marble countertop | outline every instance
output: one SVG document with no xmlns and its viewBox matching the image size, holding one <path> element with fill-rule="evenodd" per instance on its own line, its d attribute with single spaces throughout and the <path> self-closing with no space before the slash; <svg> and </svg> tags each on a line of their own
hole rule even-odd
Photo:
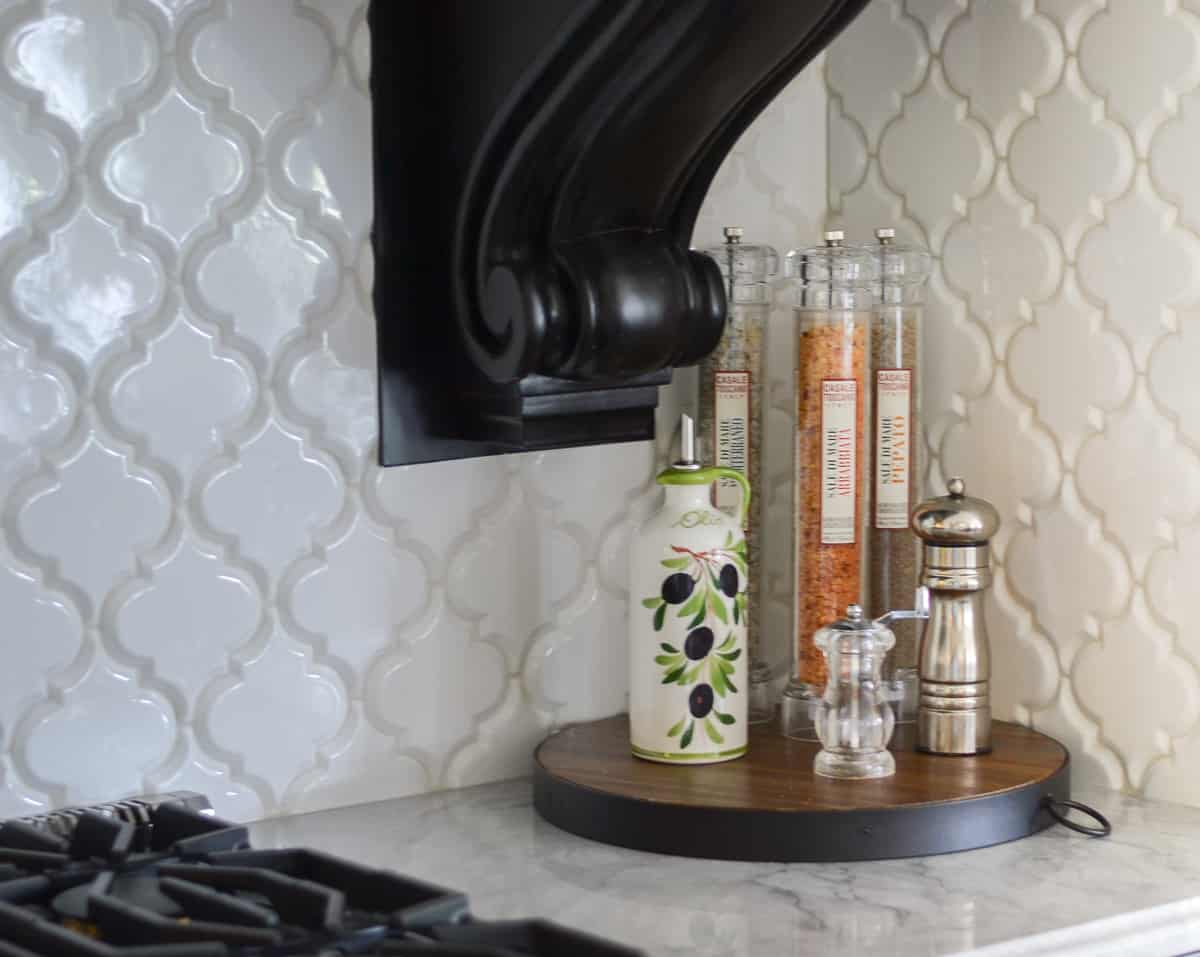
<svg viewBox="0 0 1200 957">
<path fill-rule="evenodd" d="M 1030 955 L 1065 957 L 1170 957 L 1200 949 L 1200 809 L 1141 800 L 1109 792 L 1085 792 L 1078 796 L 1107 814 L 1115 827 L 1112 837 L 1094 840 L 1059 827 L 1011 844 L 937 857 L 849 864 L 772 864 L 725 862 L 662 856 L 621 849 L 578 838 L 542 821 L 531 807 L 531 782 L 521 780 L 260 822 L 251 826 L 255 846 L 309 845 L 468 892 L 474 914 L 484 918 L 544 917 L 643 948 L 648 954 L 777 957 L 815 955 L 913 957 L 968 953 L 986 957 Z"/>
</svg>

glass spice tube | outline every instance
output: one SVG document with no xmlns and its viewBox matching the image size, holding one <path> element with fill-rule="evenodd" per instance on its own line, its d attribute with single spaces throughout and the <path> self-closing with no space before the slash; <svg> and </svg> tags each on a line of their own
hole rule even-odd
<svg viewBox="0 0 1200 957">
<path fill-rule="evenodd" d="M 920 498 L 924 463 L 924 447 L 920 414 L 923 292 L 932 267 L 929 252 L 916 247 L 896 244 L 893 228 L 876 229 L 879 276 L 876 313 L 871 332 L 872 404 L 872 479 L 869 483 L 871 535 L 867 572 L 867 610 L 872 619 L 892 610 L 912 609 L 920 571 L 920 542 L 908 527 L 911 510 Z M 918 696 L 917 672 L 920 623 L 912 619 L 895 621 L 892 628 L 897 640 L 884 666 L 885 695 L 893 702 L 898 722 L 915 722 Z"/>
<path fill-rule="evenodd" d="M 795 385 L 796 415 L 794 497 L 795 550 L 794 663 L 780 716 L 785 735 L 816 741 L 814 720 L 827 678 L 827 662 L 814 640 L 817 631 L 839 617 L 848 605 L 859 603 L 863 585 L 864 497 L 868 458 L 864 429 L 868 420 L 868 342 L 878 262 L 872 251 L 844 245 L 842 231 L 826 232 L 824 246 L 788 253 L 788 274 L 794 278 L 797 331 Z"/>
<path fill-rule="evenodd" d="M 765 501 L 762 480 L 766 375 L 764 367 L 766 326 L 771 304 L 770 280 L 778 271 L 778 253 L 770 246 L 743 243 L 743 229 L 732 226 L 724 228 L 725 243 L 703 249 L 719 264 L 726 285 L 728 320 L 720 344 L 703 362 L 700 369 L 698 430 L 702 460 L 741 471 L 749 479 L 751 495 L 745 530 L 749 566 L 747 614 L 749 669 L 748 721 L 753 724 L 768 721 L 774 708 L 770 688 L 771 668 L 763 646 L 761 631 L 760 598 L 765 582 L 761 576 L 762 512 Z M 714 506 L 732 515 L 739 507 L 741 493 L 736 482 L 727 478 L 713 483 Z"/>
</svg>

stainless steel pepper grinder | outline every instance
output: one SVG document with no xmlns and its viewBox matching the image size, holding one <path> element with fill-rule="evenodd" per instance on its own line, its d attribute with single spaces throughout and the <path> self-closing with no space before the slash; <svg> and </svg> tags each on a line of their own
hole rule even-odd
<svg viewBox="0 0 1200 957">
<path fill-rule="evenodd" d="M 912 513 L 911 528 L 924 541 L 922 583 L 929 589 L 930 609 L 920 645 L 917 750 L 936 754 L 969 755 L 991 751 L 990 654 L 983 607 L 983 594 L 992 582 L 990 540 L 999 528 L 999 514 L 988 501 L 966 496 L 964 480 L 955 477 L 947 483 L 948 495 L 921 503 Z"/>
</svg>

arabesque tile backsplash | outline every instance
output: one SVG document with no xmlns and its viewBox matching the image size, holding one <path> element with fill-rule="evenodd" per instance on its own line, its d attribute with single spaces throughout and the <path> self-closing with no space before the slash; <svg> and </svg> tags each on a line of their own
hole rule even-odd
<svg viewBox="0 0 1200 957">
<path fill-rule="evenodd" d="M 365 3 L 360 0 L 52 0 L 0 3 L 0 597 L 6 665 L 0 672 L 0 816 L 149 790 L 190 787 L 211 794 L 220 812 L 236 819 L 362 801 L 525 773 L 533 745 L 555 724 L 619 711 L 626 697 L 624 541 L 653 496 L 651 443 L 381 470 L 375 460 L 374 332 L 370 303 L 371 164 Z M 819 140 L 793 146 L 819 174 L 792 191 L 817 229 L 823 207 L 823 85 L 812 70 L 757 129 L 779 140 L 799 102 Z M 722 195 L 739 190 L 767 210 L 767 196 L 729 171 Z M 787 441 L 786 400 L 774 428 Z M 675 394 L 666 394 L 663 415 L 674 420 Z"/>
<path fill-rule="evenodd" d="M 1200 2 L 1155 0 L 876 0 L 828 53 L 830 218 L 862 237 L 879 221 L 894 221 L 903 235 L 929 245 L 937 257 L 927 329 L 926 420 L 934 483 L 951 474 L 967 475 L 973 490 L 996 501 L 1006 522 L 997 546 L 1003 567 L 993 592 L 991 629 L 1000 711 L 1062 738 L 1072 749 L 1077 775 L 1158 797 L 1200 803 L 1200 646 L 1195 639 L 1200 548 L 1200 193 L 1195 172 L 1200 143 Z"/>
<path fill-rule="evenodd" d="M 6 666 L 0 672 L 0 816 L 158 788 L 195 787 L 235 819 L 356 802 L 524 773 L 533 744 L 555 724 L 618 711 L 625 699 L 623 550 L 630 528 L 654 498 L 649 478 L 672 429 L 657 442 L 384 470 L 374 465 L 374 347 L 370 300 L 370 156 L 365 3 L 349 0 L 0 0 L 0 598 Z M 938 254 L 929 321 L 927 407 L 934 480 L 958 470 L 999 505 L 1007 522 L 992 620 L 1000 710 L 1065 738 L 1085 773 L 1113 785 L 1200 803 L 1200 655 L 1184 623 L 1200 614 L 1190 583 L 1200 565 L 1200 400 L 1189 386 L 1200 358 L 1200 198 L 1189 163 L 1200 133 L 1200 2 L 1176 10 L 1144 0 L 876 0 L 854 27 L 756 122 L 722 168 L 696 231 L 700 245 L 730 221 L 785 250 L 818 235 L 826 207 L 860 239 L 885 220 Z M 776 313 L 771 354 L 767 624 L 775 636 L 788 631 L 790 371 L 786 312 Z M 665 393 L 662 421 L 671 423 L 686 387 Z"/>
</svg>

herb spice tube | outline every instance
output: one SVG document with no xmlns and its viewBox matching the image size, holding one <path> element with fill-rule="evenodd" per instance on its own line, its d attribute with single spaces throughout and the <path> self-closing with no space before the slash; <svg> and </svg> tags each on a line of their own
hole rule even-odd
<svg viewBox="0 0 1200 957">
<path fill-rule="evenodd" d="M 815 632 L 840 615 L 846 606 L 859 603 L 863 584 L 865 478 L 869 455 L 867 451 L 869 334 L 878 262 L 872 251 L 844 245 L 841 231 L 826 232 L 824 246 L 788 253 L 788 274 L 793 278 L 797 332 L 795 380 L 796 420 L 794 496 L 795 551 L 794 664 L 780 716 L 785 735 L 816 741 L 814 718 L 828 678 L 825 658 L 815 643 Z"/>
<path fill-rule="evenodd" d="M 867 600 L 869 617 L 875 618 L 889 611 L 912 608 L 919 577 L 919 542 L 909 529 L 910 512 L 919 499 L 924 463 L 924 447 L 920 421 L 922 312 L 924 288 L 930 273 L 931 257 L 924 249 L 895 244 L 893 229 L 883 228 L 876 230 L 879 273 L 876 313 L 870 334 L 873 421 L 871 480 L 868 484 L 871 543 L 868 551 Z M 886 660 L 883 674 L 885 695 L 895 706 L 897 721 L 915 722 L 917 706 L 918 621 L 898 620 L 892 627 L 897 640 Z"/>
<path fill-rule="evenodd" d="M 716 466 L 735 470 L 747 476 L 752 494 L 744 528 L 749 560 L 748 608 L 749 690 L 749 722 L 767 722 L 773 709 L 770 688 L 771 671 L 760 633 L 760 608 L 763 487 L 762 480 L 766 374 L 764 368 L 765 336 L 771 301 L 770 279 L 778 272 L 778 254 L 771 246 L 743 243 L 743 229 L 731 226 L 724 229 L 725 243 L 703 250 L 718 263 L 727 288 L 728 318 L 723 337 L 714 352 L 701 364 L 699 380 L 699 411 L 698 432 L 702 457 Z M 730 516 L 740 508 L 741 491 L 736 481 L 721 477 L 713 486 L 713 505 Z"/>
</svg>

